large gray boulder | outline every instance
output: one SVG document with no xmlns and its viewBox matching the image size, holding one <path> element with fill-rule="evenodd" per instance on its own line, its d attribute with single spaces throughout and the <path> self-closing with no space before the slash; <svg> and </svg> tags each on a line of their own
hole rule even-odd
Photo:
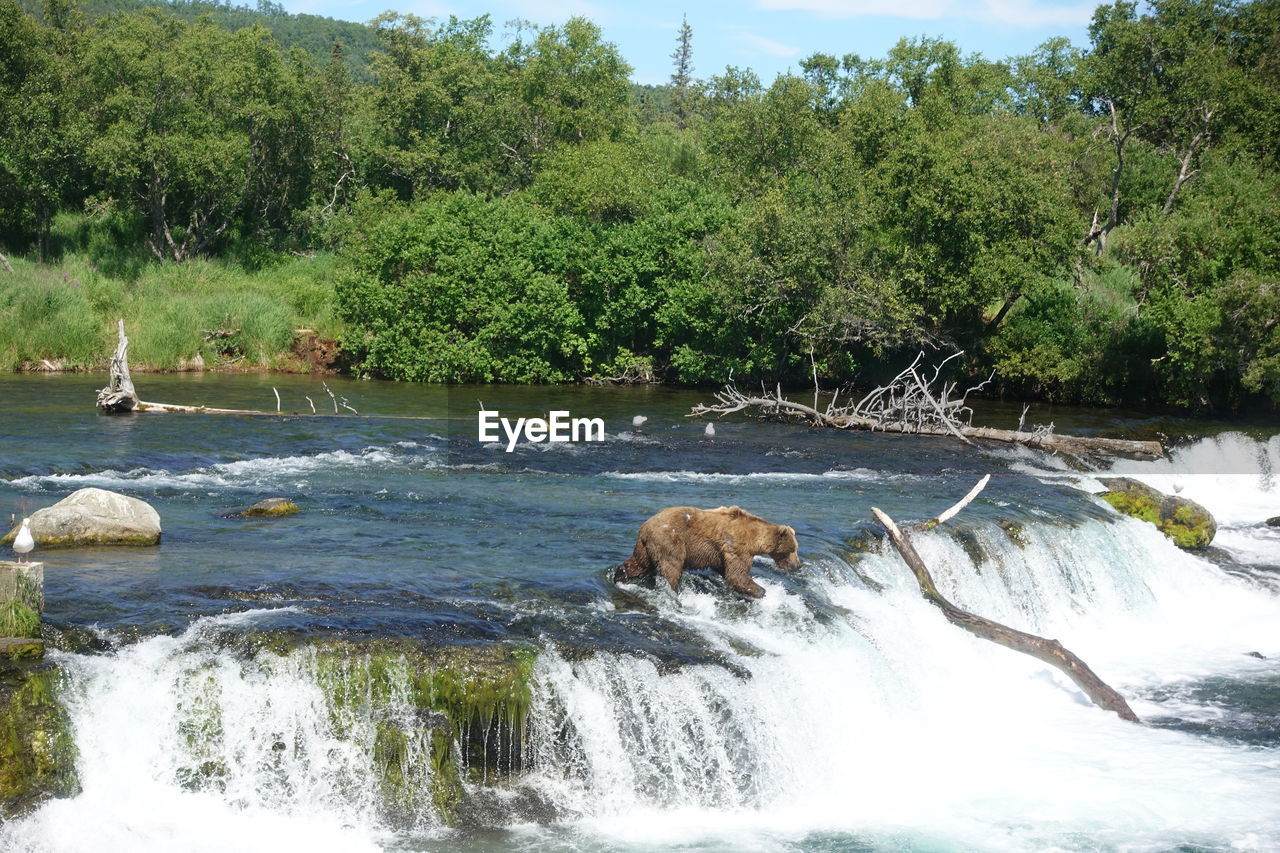
<svg viewBox="0 0 1280 853">
<path fill-rule="evenodd" d="M 30 529 L 38 547 L 48 548 L 105 545 L 157 545 L 162 533 L 159 515 L 153 507 L 139 499 L 98 488 L 85 488 L 77 491 L 53 506 L 38 510 L 30 516 Z M 17 527 L 1 541 L 6 544 L 12 541 L 17 532 Z"/>
</svg>

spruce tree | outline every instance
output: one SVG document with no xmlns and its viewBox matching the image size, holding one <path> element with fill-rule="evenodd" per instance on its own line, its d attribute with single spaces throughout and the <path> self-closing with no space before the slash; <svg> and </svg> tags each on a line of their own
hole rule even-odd
<svg viewBox="0 0 1280 853">
<path fill-rule="evenodd" d="M 671 56 L 674 61 L 674 71 L 671 77 L 672 99 L 672 107 L 677 127 L 682 129 L 686 126 L 689 113 L 689 102 L 692 67 L 692 51 L 691 47 L 692 31 L 685 14 L 677 39 L 677 47 Z"/>
</svg>

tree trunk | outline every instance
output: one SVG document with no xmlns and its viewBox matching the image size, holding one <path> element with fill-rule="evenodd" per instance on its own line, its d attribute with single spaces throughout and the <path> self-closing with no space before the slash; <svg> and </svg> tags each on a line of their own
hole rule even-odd
<svg viewBox="0 0 1280 853">
<path fill-rule="evenodd" d="M 124 329 L 124 322 L 122 318 L 118 322 L 118 346 L 110 361 L 110 376 L 108 386 L 99 391 L 97 397 L 97 406 L 107 413 L 116 413 L 131 412 L 138 407 L 139 401 L 130 376 L 128 361 L 128 341 Z"/>
<path fill-rule="evenodd" d="M 1122 696 L 1098 677 L 1083 661 L 1056 640 L 1047 639 L 1017 630 L 958 608 L 939 592 L 927 567 L 905 534 L 888 515 L 877 508 L 872 508 L 873 515 L 888 532 L 893 543 L 914 574 L 924 598 L 940 609 L 951 623 L 977 636 L 1031 656 L 1062 671 L 1099 707 L 1115 713 L 1123 719 L 1133 722 L 1141 722 Z M 976 496 L 976 489 L 962 501 L 961 506 Z M 938 518 L 949 517 L 953 512 L 949 511 Z"/>
<path fill-rule="evenodd" d="M 6 256 L 2 253 L 0 253 L 0 264 L 7 272 L 13 273 L 14 270 Z"/>
<path fill-rule="evenodd" d="M 1119 129 L 1118 115 L 1114 102 L 1108 99 L 1107 102 L 1111 116 L 1111 134 L 1116 156 L 1116 164 L 1113 170 L 1110 191 L 1110 205 L 1107 220 L 1100 225 L 1095 222 L 1083 242 L 1084 246 L 1097 242 L 1096 254 L 1100 255 L 1104 254 L 1106 241 L 1110 231 L 1119 224 L 1118 217 L 1121 193 L 1120 183 L 1125 163 L 1124 156 L 1125 145 L 1134 128 L 1129 128 L 1122 134 Z"/>
<path fill-rule="evenodd" d="M 1194 136 L 1180 161 L 1180 168 L 1170 193 L 1167 198 L 1162 210 L 1163 215 L 1169 215 L 1172 211 L 1178 195 L 1183 186 L 1199 171 L 1191 168 L 1191 162 L 1197 149 L 1205 137 L 1205 133 L 1201 132 Z"/>
</svg>

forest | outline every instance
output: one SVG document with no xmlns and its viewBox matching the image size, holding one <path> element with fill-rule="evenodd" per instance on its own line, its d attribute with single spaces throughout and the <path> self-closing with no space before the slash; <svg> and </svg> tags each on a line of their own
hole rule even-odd
<svg viewBox="0 0 1280 853">
<path fill-rule="evenodd" d="M 356 375 L 425 382 L 615 382 L 872 384 L 924 352 L 965 352 L 948 366 L 1010 398 L 1228 411 L 1280 405 L 1280 5 L 1274 0 L 1161 0 L 1098 6 L 1084 47 L 1053 38 L 1029 55 L 991 60 L 938 38 L 903 38 L 883 58 L 813 54 L 770 82 L 741 67 L 695 77 L 698 40 L 686 23 L 674 43 L 668 85 L 634 86 L 627 62 L 596 24 L 578 17 L 554 26 L 385 13 L 365 26 L 284 12 L 278 5 L 0 0 L 0 369 L 99 366 L 113 347 L 115 317 L 130 323 L 138 363 L 165 370 L 192 362 L 279 365 L 300 326 L 339 342 L 343 368 Z"/>
</svg>

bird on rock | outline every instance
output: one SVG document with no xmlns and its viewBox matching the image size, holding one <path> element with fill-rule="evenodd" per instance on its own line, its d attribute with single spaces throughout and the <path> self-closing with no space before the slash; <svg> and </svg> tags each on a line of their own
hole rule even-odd
<svg viewBox="0 0 1280 853">
<path fill-rule="evenodd" d="M 649 419 L 645 416 L 641 415 L 635 415 L 632 420 L 633 427 L 641 427 Z"/>
<path fill-rule="evenodd" d="M 707 437 L 715 437 L 715 429 L 712 423 L 708 422 L 704 430 L 704 435 Z"/>
<path fill-rule="evenodd" d="M 25 555 L 29 553 L 33 550 L 35 543 L 29 528 L 29 518 L 23 518 L 21 527 L 12 544 L 12 548 L 18 555 L 18 563 L 25 563 Z"/>
</svg>

